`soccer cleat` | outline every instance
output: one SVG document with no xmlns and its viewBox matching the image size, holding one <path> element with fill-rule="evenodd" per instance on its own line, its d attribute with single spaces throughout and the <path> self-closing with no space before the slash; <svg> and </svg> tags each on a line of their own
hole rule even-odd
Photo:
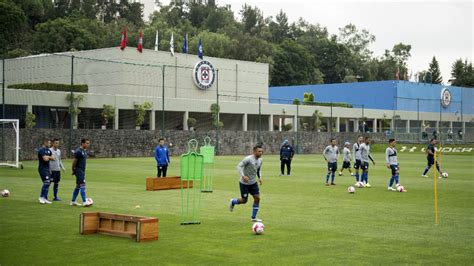
<svg viewBox="0 0 474 266">
<path fill-rule="evenodd" d="M 333 181 L 331 184 L 332 185 L 336 185 Z"/>
<path fill-rule="evenodd" d="M 262 220 L 258 218 L 253 218 L 252 217 L 251 222 L 262 222 Z"/>
<path fill-rule="evenodd" d="M 47 204 L 52 204 L 52 202 L 45 198 L 43 198 L 44 203 Z"/>
<path fill-rule="evenodd" d="M 423 174 L 420 176 L 425 177 L 429 177 L 427 175 L 423 175 Z"/>
<path fill-rule="evenodd" d="M 61 199 L 60 199 L 56 197 L 56 198 L 53 199 L 53 201 L 61 201 Z"/>
<path fill-rule="evenodd" d="M 354 174 L 352 173 L 349 175 L 354 176 Z"/>
<path fill-rule="evenodd" d="M 325 183 L 325 186 L 329 186 L 329 183 Z"/>
<path fill-rule="evenodd" d="M 366 187 L 370 188 L 372 186 L 368 183 L 366 183 L 365 186 Z"/>
<path fill-rule="evenodd" d="M 289 174 L 287 174 L 287 176 L 292 176 Z"/>
<path fill-rule="evenodd" d="M 87 201 L 85 202 L 83 202 L 82 205 L 84 207 L 88 207 L 92 205 L 93 204 Z"/>
<path fill-rule="evenodd" d="M 232 212 L 233 212 L 234 207 L 233 200 L 234 199 L 230 199 L 229 207 L 229 211 Z"/>
<path fill-rule="evenodd" d="M 388 191 L 398 191 L 392 187 L 388 187 Z"/>
<path fill-rule="evenodd" d="M 45 202 L 43 198 L 41 196 L 39 199 L 40 204 L 45 204 Z"/>
<path fill-rule="evenodd" d="M 82 204 L 78 203 L 75 201 L 71 201 L 70 204 L 70 206 L 82 206 Z"/>
</svg>

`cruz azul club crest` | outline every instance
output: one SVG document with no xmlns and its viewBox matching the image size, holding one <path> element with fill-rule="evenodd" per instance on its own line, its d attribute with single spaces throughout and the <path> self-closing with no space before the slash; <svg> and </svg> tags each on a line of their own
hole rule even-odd
<svg viewBox="0 0 474 266">
<path fill-rule="evenodd" d="M 204 90 L 209 89 L 213 84 L 215 80 L 215 69 L 213 65 L 208 61 L 204 60 L 198 62 L 195 66 L 193 70 L 193 79 L 196 85 L 199 89 Z"/>
<path fill-rule="evenodd" d="M 445 108 L 446 108 L 450 105 L 452 98 L 451 92 L 447 88 L 443 88 L 441 92 L 441 105 Z"/>
</svg>

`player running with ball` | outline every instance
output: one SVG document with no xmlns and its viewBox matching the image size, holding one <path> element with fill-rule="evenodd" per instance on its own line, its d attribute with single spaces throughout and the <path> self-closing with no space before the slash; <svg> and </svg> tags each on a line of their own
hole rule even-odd
<svg viewBox="0 0 474 266">
<path fill-rule="evenodd" d="M 261 145 L 256 145 L 253 149 L 253 154 L 246 157 L 237 165 L 237 169 L 240 175 L 240 180 L 239 184 L 240 186 L 241 198 L 237 199 L 230 199 L 229 209 L 232 213 L 235 205 L 246 204 L 248 199 L 248 194 L 251 194 L 253 196 L 254 200 L 251 219 L 252 222 L 261 222 L 262 220 L 257 218 L 257 213 L 259 209 L 260 197 L 259 187 L 257 182 L 262 186 L 261 171 L 263 149 Z"/>
</svg>

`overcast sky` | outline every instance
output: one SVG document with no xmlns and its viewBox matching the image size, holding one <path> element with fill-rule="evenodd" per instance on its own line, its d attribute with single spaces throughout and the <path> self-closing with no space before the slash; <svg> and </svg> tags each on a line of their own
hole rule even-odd
<svg viewBox="0 0 474 266">
<path fill-rule="evenodd" d="M 376 42 L 371 45 L 371 49 L 377 57 L 382 55 L 385 49 L 391 49 L 395 43 L 401 42 L 412 45 L 411 57 L 408 63 L 409 70 L 413 71 L 413 75 L 418 71 L 427 69 L 434 54 L 439 62 L 445 84 L 450 77 L 451 65 L 458 57 L 472 61 L 474 50 L 474 43 L 473 39 L 474 31 L 473 21 L 474 5 L 472 0 L 462 1 L 457 0 L 451 1 L 426 1 L 422 0 L 414 1 L 407 0 L 391 1 L 386 0 L 372 1 L 348 0 L 312 0 L 247 0 L 243 1 L 233 0 L 215 0 L 219 6 L 230 4 L 235 16 L 240 19 L 238 13 L 244 3 L 257 7 L 263 11 L 265 17 L 274 16 L 282 9 L 287 15 L 290 22 L 294 22 L 300 17 L 311 23 L 318 23 L 328 29 L 331 34 L 337 34 L 339 28 L 350 23 L 355 24 L 359 29 L 364 28 L 376 36 Z M 161 3 L 167 4 L 170 2 L 165 0 Z"/>
</svg>

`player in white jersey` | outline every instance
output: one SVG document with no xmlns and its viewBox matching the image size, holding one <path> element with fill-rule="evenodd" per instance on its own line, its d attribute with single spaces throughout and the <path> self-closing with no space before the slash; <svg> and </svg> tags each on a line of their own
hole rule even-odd
<svg viewBox="0 0 474 266">
<path fill-rule="evenodd" d="M 388 188 L 389 191 L 398 191 L 392 187 L 395 180 L 396 187 L 400 186 L 399 185 L 399 173 L 400 169 L 397 157 L 397 151 L 395 147 L 396 145 L 396 140 L 392 138 L 390 139 L 389 140 L 389 147 L 387 147 L 385 156 L 387 168 L 392 170 L 391 171 L 391 177 Z"/>
<path fill-rule="evenodd" d="M 364 139 L 362 136 L 358 136 L 357 142 L 353 144 L 353 156 L 355 173 L 355 177 L 356 183 L 360 181 L 359 170 L 360 167 L 361 169 L 362 164 L 360 152 L 360 145 L 363 143 Z"/>
<path fill-rule="evenodd" d="M 329 186 L 329 177 L 331 174 L 331 185 L 335 185 L 334 181 L 335 177 L 335 173 L 337 170 L 337 161 L 339 153 L 338 147 L 336 145 L 336 141 L 335 139 L 331 139 L 331 144 L 327 146 L 323 152 L 323 156 L 326 161 L 328 164 L 328 172 L 326 178 L 326 186 Z"/>
<path fill-rule="evenodd" d="M 240 176 L 240 180 L 239 184 L 240 186 L 241 198 L 230 199 L 229 209 L 232 213 L 235 205 L 246 204 L 248 199 L 248 194 L 251 194 L 253 196 L 254 200 L 251 219 L 252 222 L 261 222 L 262 220 L 257 218 L 257 213 L 259 209 L 260 197 L 259 187 L 257 182 L 262 186 L 261 171 L 263 149 L 261 145 L 256 145 L 253 149 L 253 154 L 246 157 L 238 164 L 237 169 Z"/>
<path fill-rule="evenodd" d="M 344 174 L 342 173 L 344 169 L 348 169 L 348 172 L 349 170 L 351 176 L 353 176 L 353 174 L 351 170 L 351 152 L 349 148 L 350 147 L 350 143 L 346 141 L 344 144 L 343 155 L 343 164 L 341 169 L 339 173 L 339 176 L 341 176 Z"/>
<path fill-rule="evenodd" d="M 361 158 L 362 164 L 362 168 L 363 172 L 361 178 L 362 183 L 363 181 L 364 187 L 370 188 L 371 186 L 368 181 L 368 179 L 369 159 L 371 160 L 374 165 L 375 165 L 375 163 L 371 155 L 370 154 L 370 148 L 371 138 L 369 137 L 365 137 L 365 142 L 360 145 Z"/>
<path fill-rule="evenodd" d="M 54 198 L 53 201 L 61 201 L 58 196 L 58 191 L 59 183 L 61 179 L 61 170 L 65 171 L 65 167 L 62 163 L 61 156 L 61 152 L 59 148 L 59 139 L 55 138 L 57 139 L 53 139 L 52 143 L 52 147 L 50 149 L 52 153 L 52 155 L 57 159 L 55 160 L 50 160 L 49 162 L 51 174 L 51 180 L 54 184 L 53 189 L 54 194 Z"/>
</svg>

